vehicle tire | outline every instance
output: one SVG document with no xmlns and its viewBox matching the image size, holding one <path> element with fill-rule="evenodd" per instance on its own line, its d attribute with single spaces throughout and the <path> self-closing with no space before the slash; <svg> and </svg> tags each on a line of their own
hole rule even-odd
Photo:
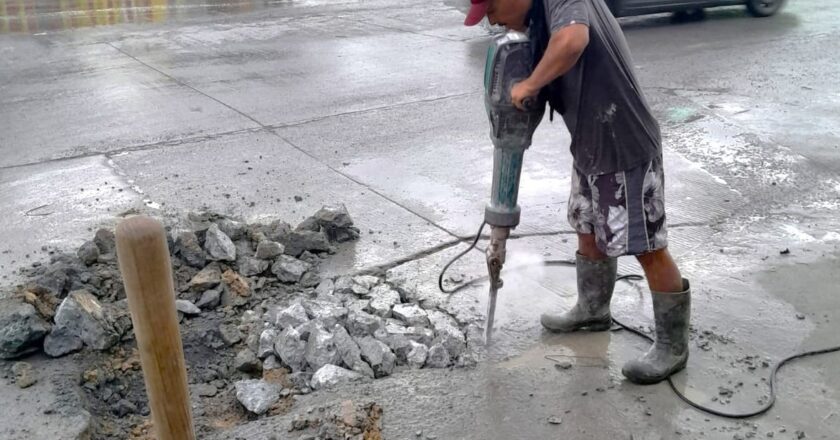
<svg viewBox="0 0 840 440">
<path fill-rule="evenodd" d="M 753 16 L 760 17 L 767 17 L 773 15 L 780 10 L 785 0 L 747 0 L 747 9 Z"/>
</svg>

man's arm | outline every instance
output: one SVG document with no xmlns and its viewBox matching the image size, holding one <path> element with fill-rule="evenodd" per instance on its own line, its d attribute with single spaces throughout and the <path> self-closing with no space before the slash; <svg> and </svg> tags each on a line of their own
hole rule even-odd
<svg viewBox="0 0 840 440">
<path fill-rule="evenodd" d="M 537 95 L 541 89 L 557 78 L 569 71 L 577 62 L 589 42 L 589 26 L 582 24 L 571 24 L 553 33 L 542 58 L 532 73 L 530 77 L 514 86 L 511 91 L 512 101 L 516 107 L 522 109 L 522 102 L 525 98 Z"/>
</svg>

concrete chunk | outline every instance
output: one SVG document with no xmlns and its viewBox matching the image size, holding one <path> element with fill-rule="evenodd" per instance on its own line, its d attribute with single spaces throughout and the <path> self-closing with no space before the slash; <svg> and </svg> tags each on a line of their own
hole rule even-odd
<svg viewBox="0 0 840 440">
<path fill-rule="evenodd" d="M 393 316 L 403 322 L 408 326 L 428 326 L 430 323 L 426 311 L 417 305 L 415 304 L 397 304 L 393 307 L 392 312 Z"/>
<path fill-rule="evenodd" d="M 80 338 L 87 346 L 99 350 L 108 349 L 118 341 L 119 335 L 106 315 L 105 311 L 93 295 L 84 290 L 78 290 L 70 293 L 57 309 L 55 319 L 56 327 L 63 327 L 71 334 Z"/>
<path fill-rule="evenodd" d="M 264 260 L 271 260 L 284 253 L 285 249 L 283 245 L 277 242 L 272 241 L 268 240 L 263 240 L 258 243 L 255 256 L 256 258 Z"/>
<path fill-rule="evenodd" d="M 218 261 L 236 261 L 236 247 L 230 238 L 222 232 L 216 224 L 213 224 L 207 229 L 205 241 L 205 249 L 210 259 Z"/>
<path fill-rule="evenodd" d="M 335 365 L 329 364 L 321 367 L 314 374 L 310 383 L 312 388 L 316 390 L 327 388 L 331 388 L 339 385 L 345 383 L 362 379 L 362 375 L 356 372 L 342 368 Z"/>
<path fill-rule="evenodd" d="M 293 372 L 297 372 L 303 370 L 306 365 L 305 355 L 307 342 L 302 337 L 301 333 L 293 327 L 289 327 L 284 330 L 277 339 L 274 346 L 274 351 L 283 363 L 291 368 Z"/>
<path fill-rule="evenodd" d="M 282 386 L 264 381 L 265 380 L 242 380 L 235 383 L 236 396 L 238 401 L 249 411 L 258 415 L 264 414 L 275 403 L 279 400 Z"/>
<path fill-rule="evenodd" d="M 323 325 L 317 324 L 310 328 L 310 334 L 306 344 L 305 357 L 307 362 L 313 370 L 317 370 L 325 365 L 330 364 L 336 365 L 340 363 L 341 359 L 336 343 L 334 335 L 327 330 Z"/>
<path fill-rule="evenodd" d="M 272 266 L 271 270 L 281 282 L 288 283 L 295 283 L 299 282 L 304 274 L 311 268 L 310 264 L 287 255 L 281 255 Z"/>
<path fill-rule="evenodd" d="M 380 341 L 369 336 L 367 337 L 359 338 L 357 342 L 361 351 L 361 356 L 370 366 L 374 371 L 377 377 L 383 377 L 391 374 L 396 364 L 396 357 L 387 345 Z"/>
<path fill-rule="evenodd" d="M 0 303 L 0 358 L 9 359 L 24 355 L 38 350 L 40 343 L 50 330 L 49 324 L 40 317 L 32 305 L 13 299 L 2 299 Z"/>
</svg>

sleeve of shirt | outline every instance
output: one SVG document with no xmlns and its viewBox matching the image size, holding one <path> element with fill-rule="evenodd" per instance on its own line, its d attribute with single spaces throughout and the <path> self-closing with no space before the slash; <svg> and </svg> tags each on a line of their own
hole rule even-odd
<svg viewBox="0 0 840 440">
<path fill-rule="evenodd" d="M 589 16 L 586 2 L 592 0 L 545 0 L 548 14 L 549 25 L 551 34 L 569 25 L 576 24 L 583 24 L 589 26 Z"/>
</svg>

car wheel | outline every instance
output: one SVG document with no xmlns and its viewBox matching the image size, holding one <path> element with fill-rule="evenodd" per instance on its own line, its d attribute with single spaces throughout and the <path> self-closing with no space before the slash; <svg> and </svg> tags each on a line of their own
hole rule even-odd
<svg viewBox="0 0 840 440">
<path fill-rule="evenodd" d="M 782 6 L 785 0 L 747 0 L 747 10 L 753 15 L 757 17 L 767 17 L 775 14 Z"/>
</svg>

